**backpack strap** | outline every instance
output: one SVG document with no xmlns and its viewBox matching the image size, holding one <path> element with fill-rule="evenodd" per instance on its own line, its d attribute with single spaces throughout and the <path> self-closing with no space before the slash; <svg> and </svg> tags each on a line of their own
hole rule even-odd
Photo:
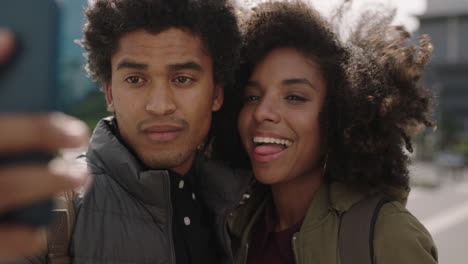
<svg viewBox="0 0 468 264">
<path fill-rule="evenodd" d="M 374 248 L 373 244 L 374 238 L 374 230 L 377 217 L 382 206 L 390 201 L 382 195 L 375 195 L 364 199 L 351 207 L 351 209 L 344 213 L 341 219 L 339 234 L 339 247 L 341 263 L 344 264 L 374 264 Z"/>
<path fill-rule="evenodd" d="M 59 195 L 56 200 L 56 209 L 52 210 L 55 218 L 54 222 L 47 233 L 47 245 L 48 249 L 47 260 L 47 264 L 70 264 L 71 260 L 68 253 L 69 249 L 72 232 L 75 224 L 76 217 L 74 205 L 73 200 L 74 202 L 75 195 L 73 191 L 68 191 Z"/>
</svg>

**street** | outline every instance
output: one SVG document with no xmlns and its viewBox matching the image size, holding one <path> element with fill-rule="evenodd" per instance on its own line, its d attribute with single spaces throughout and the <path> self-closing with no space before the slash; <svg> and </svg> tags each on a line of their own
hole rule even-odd
<svg viewBox="0 0 468 264">
<path fill-rule="evenodd" d="M 450 171 L 437 169 L 433 164 L 427 163 L 415 163 L 410 170 L 410 175 L 414 180 L 414 184 L 408 200 L 407 208 L 422 222 L 432 235 L 438 248 L 439 256 L 439 263 L 446 264 L 455 264 L 468 263 L 468 168 L 455 174 Z M 423 183 L 424 187 L 419 185 Z"/>
</svg>

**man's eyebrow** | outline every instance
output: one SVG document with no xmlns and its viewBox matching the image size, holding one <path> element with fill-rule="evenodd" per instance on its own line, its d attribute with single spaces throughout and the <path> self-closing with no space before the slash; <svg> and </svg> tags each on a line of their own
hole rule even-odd
<svg viewBox="0 0 468 264">
<path fill-rule="evenodd" d="M 117 65 L 117 70 L 123 69 L 125 68 L 142 70 L 146 70 L 148 67 L 148 65 L 143 63 L 136 62 L 134 61 L 124 60 Z"/>
<path fill-rule="evenodd" d="M 282 81 L 282 82 L 284 85 L 299 84 L 305 84 L 309 86 L 314 89 L 316 89 L 316 88 L 311 82 L 304 78 L 296 78 L 294 79 L 287 79 Z"/>
<path fill-rule="evenodd" d="M 168 69 L 166 70 L 172 71 L 185 70 L 189 69 L 201 72 L 204 72 L 202 66 L 195 62 L 191 61 L 188 62 L 172 64 L 171 64 L 166 67 Z"/>
</svg>

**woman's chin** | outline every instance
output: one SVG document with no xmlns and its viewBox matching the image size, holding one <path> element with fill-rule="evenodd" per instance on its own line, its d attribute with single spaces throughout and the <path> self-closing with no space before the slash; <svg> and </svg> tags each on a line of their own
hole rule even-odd
<svg viewBox="0 0 468 264">
<path fill-rule="evenodd" d="M 253 173 L 254 171 L 254 175 L 258 182 L 259 182 L 266 185 L 273 185 L 279 183 L 280 183 L 284 180 L 282 176 L 278 172 L 278 170 L 269 170 L 264 168 L 260 169 L 255 169 L 254 167 Z"/>
</svg>

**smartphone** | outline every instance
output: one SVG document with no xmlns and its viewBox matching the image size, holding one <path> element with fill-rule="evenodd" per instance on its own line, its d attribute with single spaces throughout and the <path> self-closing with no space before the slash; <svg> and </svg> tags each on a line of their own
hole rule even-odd
<svg viewBox="0 0 468 264">
<path fill-rule="evenodd" d="M 59 9 L 55 0 L 0 0 L 0 26 L 8 29 L 14 33 L 16 46 L 14 54 L 5 65 L 0 65 L 0 114 L 13 113 L 29 113 L 46 112 L 58 110 L 57 95 L 57 81 L 58 43 Z M 52 219 L 53 202 L 48 200 L 35 203 L 0 215 L 0 223 L 15 223 L 31 225 L 35 227 L 49 225 Z M 52 156 L 46 153 L 23 153 L 23 154 L 5 157 L 0 157 L 0 164 L 49 162 Z M 0 124 L 4 126 L 9 124 Z"/>
</svg>

